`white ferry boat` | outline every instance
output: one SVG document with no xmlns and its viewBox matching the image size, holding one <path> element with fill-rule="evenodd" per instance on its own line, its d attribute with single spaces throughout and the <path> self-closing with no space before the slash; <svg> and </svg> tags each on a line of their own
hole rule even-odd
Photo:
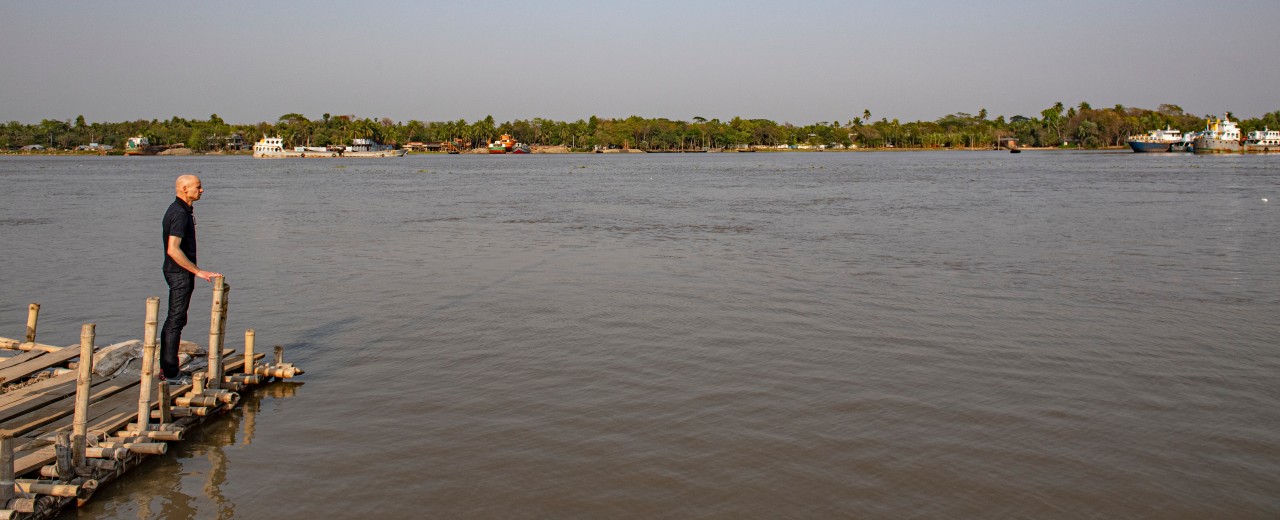
<svg viewBox="0 0 1280 520">
<path fill-rule="evenodd" d="M 1194 153 L 1238 153 L 1244 151 L 1241 142 L 1241 134 L 1237 123 L 1225 116 L 1220 120 L 1210 120 L 1206 122 L 1206 129 L 1194 140 Z"/>
<path fill-rule="evenodd" d="M 1280 131 L 1273 131 L 1268 128 L 1262 130 L 1249 132 L 1244 142 L 1244 151 L 1257 153 L 1280 152 Z"/>
<path fill-rule="evenodd" d="M 358 145 L 353 147 L 301 147 L 286 148 L 281 137 L 265 137 L 254 144 L 253 154 L 254 158 L 368 158 L 401 157 L 406 156 L 407 150 L 398 150 L 373 144 L 368 139 L 356 139 Z"/>
</svg>

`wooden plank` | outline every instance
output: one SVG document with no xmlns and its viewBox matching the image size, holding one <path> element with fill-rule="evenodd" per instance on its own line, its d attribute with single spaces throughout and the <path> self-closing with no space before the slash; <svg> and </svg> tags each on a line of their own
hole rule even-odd
<svg viewBox="0 0 1280 520">
<path fill-rule="evenodd" d="M 74 393 L 75 373 L 65 373 L 16 390 L 9 392 L 0 397 L 0 424 L 13 418 L 26 413 L 37 407 L 65 398 Z M 33 406 L 32 403 L 44 403 Z"/>
<path fill-rule="evenodd" d="M 43 447 L 20 454 L 22 455 L 15 454 L 14 469 L 16 476 L 22 476 L 36 471 L 52 462 L 55 458 L 55 446 L 50 443 Z"/>
<path fill-rule="evenodd" d="M 49 392 L 50 388 L 61 384 L 67 381 L 74 381 L 74 372 L 64 372 L 63 374 L 48 378 L 41 381 L 29 384 L 20 388 L 13 389 L 3 394 L 0 394 L 0 410 L 17 404 L 34 396 Z"/>
<path fill-rule="evenodd" d="M 67 362 L 78 357 L 80 353 L 79 348 L 65 348 L 7 368 L 0 370 L 0 382 L 17 380 L 28 376 L 32 374 Z"/>
<path fill-rule="evenodd" d="M 24 405 L 28 412 L 7 419 L 0 424 L 0 435 L 7 433 L 13 436 L 22 435 L 42 426 L 67 416 L 74 412 L 74 403 L 66 396 L 58 396 L 50 395 L 48 400 L 34 399 Z M 91 404 L 102 400 L 139 384 L 137 381 L 129 382 L 121 378 L 105 379 L 95 377 L 95 382 L 90 396 Z M 74 380 L 67 384 L 74 396 L 75 389 Z"/>
<path fill-rule="evenodd" d="M 15 365 L 25 362 L 45 354 L 46 352 L 42 350 L 32 350 L 0 361 L 0 369 L 8 368 Z"/>
</svg>

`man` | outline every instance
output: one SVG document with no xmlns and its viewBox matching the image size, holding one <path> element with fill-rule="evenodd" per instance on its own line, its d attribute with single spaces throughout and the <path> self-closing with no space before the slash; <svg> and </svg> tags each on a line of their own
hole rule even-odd
<svg viewBox="0 0 1280 520">
<path fill-rule="evenodd" d="M 187 313 L 196 277 L 209 281 L 222 274 L 200 269 L 197 265 L 197 252 L 193 203 L 201 198 L 203 190 L 200 178 L 191 174 L 185 174 L 178 177 L 175 183 L 176 198 L 165 213 L 162 223 L 165 254 L 163 272 L 170 291 L 169 296 L 168 313 L 162 330 L 160 363 L 165 379 L 172 385 L 191 384 L 191 379 L 180 372 L 178 360 L 179 345 L 182 331 L 187 321 Z"/>
</svg>

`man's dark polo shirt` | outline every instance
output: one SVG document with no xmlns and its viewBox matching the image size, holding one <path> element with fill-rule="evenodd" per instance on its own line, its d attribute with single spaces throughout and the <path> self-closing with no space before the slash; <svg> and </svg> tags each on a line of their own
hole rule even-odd
<svg viewBox="0 0 1280 520">
<path fill-rule="evenodd" d="M 189 272 L 171 259 L 167 252 L 169 236 L 181 237 L 180 249 L 193 264 L 197 262 L 197 251 L 193 207 L 175 196 L 175 201 L 170 205 L 163 218 L 163 238 L 165 257 L 163 267 L 163 272 L 182 273 Z"/>
</svg>

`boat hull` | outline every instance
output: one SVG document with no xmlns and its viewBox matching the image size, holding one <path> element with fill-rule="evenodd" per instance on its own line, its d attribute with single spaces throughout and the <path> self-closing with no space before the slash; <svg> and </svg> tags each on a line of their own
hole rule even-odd
<svg viewBox="0 0 1280 520">
<path fill-rule="evenodd" d="M 310 159 L 331 158 L 371 158 L 402 157 L 406 155 L 407 150 L 364 151 L 350 152 L 324 151 L 301 151 L 285 150 L 283 151 L 255 152 L 253 156 L 257 158 L 270 159 L 279 159 L 302 158 Z"/>
<path fill-rule="evenodd" d="M 364 151 L 349 152 L 345 152 L 340 155 L 340 157 L 351 158 L 374 158 L 397 157 L 403 157 L 407 155 L 407 150 L 399 150 Z"/>
<path fill-rule="evenodd" d="M 1169 152 L 1171 148 L 1172 143 L 1151 142 L 1131 140 L 1126 142 L 1135 153 L 1152 153 Z"/>
<path fill-rule="evenodd" d="M 1214 138 L 1200 138 L 1195 140 L 1194 145 L 1194 152 L 1198 154 L 1221 153 L 1240 153 L 1245 150 L 1239 141 L 1218 139 Z"/>
</svg>

